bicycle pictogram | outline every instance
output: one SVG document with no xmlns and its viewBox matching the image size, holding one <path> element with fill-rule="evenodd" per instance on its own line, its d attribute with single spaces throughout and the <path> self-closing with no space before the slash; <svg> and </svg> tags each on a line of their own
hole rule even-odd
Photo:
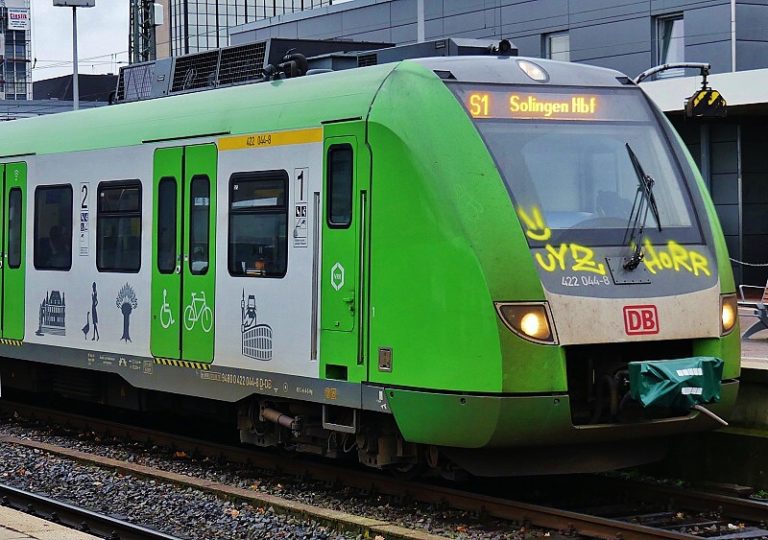
<svg viewBox="0 0 768 540">
<path fill-rule="evenodd" d="M 207 304 L 205 292 L 201 291 L 198 296 L 196 293 L 191 293 L 191 304 L 186 307 L 184 313 L 184 325 L 187 330 L 191 331 L 199 321 L 204 332 L 208 333 L 212 330 L 213 320 L 213 314 L 211 309 Z"/>
</svg>

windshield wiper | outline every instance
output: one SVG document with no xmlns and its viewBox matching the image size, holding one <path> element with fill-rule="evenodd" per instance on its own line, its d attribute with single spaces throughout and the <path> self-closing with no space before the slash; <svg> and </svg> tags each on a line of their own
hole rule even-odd
<svg viewBox="0 0 768 540">
<path fill-rule="evenodd" d="M 624 242 L 633 248 L 633 255 L 623 263 L 624 270 L 633 271 L 640 263 L 644 256 L 641 242 L 649 211 L 653 213 L 659 232 L 662 231 L 658 209 L 653 192 L 654 180 L 651 176 L 646 174 L 630 145 L 626 143 L 626 148 L 638 180 L 638 187 L 630 214 L 624 237 Z"/>
</svg>

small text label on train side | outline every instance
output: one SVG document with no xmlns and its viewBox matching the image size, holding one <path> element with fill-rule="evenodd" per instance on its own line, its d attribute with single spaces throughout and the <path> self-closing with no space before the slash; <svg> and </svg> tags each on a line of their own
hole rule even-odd
<svg viewBox="0 0 768 540">
<path fill-rule="evenodd" d="M 655 305 L 637 305 L 633 306 L 625 306 L 623 309 L 625 331 L 627 335 L 649 335 L 658 334 L 660 330 L 658 313 Z"/>
</svg>

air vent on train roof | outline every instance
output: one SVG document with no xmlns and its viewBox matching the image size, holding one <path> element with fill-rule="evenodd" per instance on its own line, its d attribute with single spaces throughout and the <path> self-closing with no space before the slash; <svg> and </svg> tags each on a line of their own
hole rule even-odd
<svg viewBox="0 0 768 540">
<path fill-rule="evenodd" d="M 170 92 L 175 93 L 211 87 L 225 86 L 259 80 L 263 77 L 267 44 L 266 42 L 257 42 L 245 45 L 231 47 L 178 57 L 175 62 L 172 83 Z"/>
<path fill-rule="evenodd" d="M 152 84 L 155 79 L 156 65 L 153 61 L 153 63 L 145 63 L 121 69 L 116 94 L 117 101 L 133 101 L 152 98 Z"/>
<path fill-rule="evenodd" d="M 116 93 L 117 102 L 136 101 L 239 84 L 258 82 L 266 80 L 265 71 L 269 66 L 279 66 L 291 52 L 309 57 L 344 55 L 350 63 L 349 67 L 355 67 L 357 53 L 391 47 L 391 43 L 271 38 L 266 40 L 170 58 L 135 64 L 121 68 Z M 290 76 L 293 71 L 281 75 Z M 308 69 L 298 70 L 304 74 Z"/>
<path fill-rule="evenodd" d="M 377 65 L 377 56 L 376 52 L 371 54 L 362 54 L 358 56 L 358 67 L 362 67 L 374 65 Z"/>
<path fill-rule="evenodd" d="M 263 68 L 265 63 L 266 49 L 266 42 L 257 42 L 247 45 L 222 49 L 221 53 L 218 80 L 219 85 L 226 85 L 242 83 L 260 79 L 263 75 Z"/>
<path fill-rule="evenodd" d="M 173 79 L 171 87 L 171 93 L 198 89 L 206 87 L 212 87 L 216 85 L 220 52 L 219 50 L 215 50 L 179 57 L 177 58 L 174 66 Z"/>
</svg>

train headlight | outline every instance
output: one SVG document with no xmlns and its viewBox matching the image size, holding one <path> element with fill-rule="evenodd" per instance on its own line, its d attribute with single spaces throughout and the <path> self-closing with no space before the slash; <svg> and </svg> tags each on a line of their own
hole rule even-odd
<svg viewBox="0 0 768 540">
<path fill-rule="evenodd" d="M 530 78 L 535 81 L 540 82 L 549 82 L 549 76 L 547 72 L 539 65 L 527 60 L 518 60 L 517 63 L 521 70 Z"/>
<path fill-rule="evenodd" d="M 725 336 L 733 330 L 736 325 L 738 317 L 738 312 L 737 299 L 735 294 L 730 294 L 721 296 L 721 335 Z"/>
<path fill-rule="evenodd" d="M 527 340 L 539 343 L 554 344 L 556 339 L 549 311 L 545 303 L 514 303 L 496 302 L 495 307 L 501 319 L 507 327 L 519 336 Z"/>
</svg>

